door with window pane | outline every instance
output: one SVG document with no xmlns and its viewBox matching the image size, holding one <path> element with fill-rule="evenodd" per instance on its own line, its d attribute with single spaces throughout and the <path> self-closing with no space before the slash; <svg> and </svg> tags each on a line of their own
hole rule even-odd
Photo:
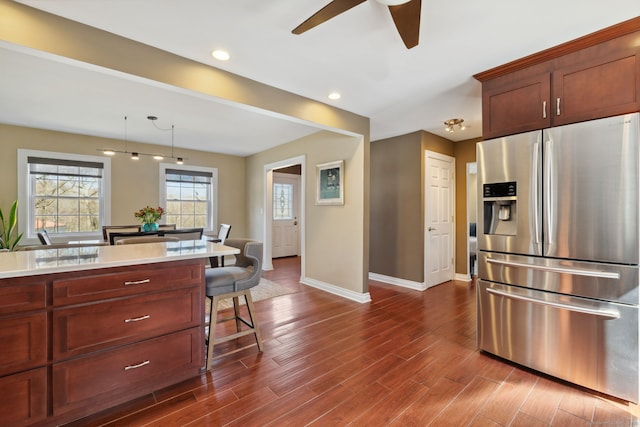
<svg viewBox="0 0 640 427">
<path fill-rule="evenodd" d="M 299 250 L 298 217 L 298 212 L 299 186 L 300 176 L 291 174 L 273 173 L 273 211 L 272 234 L 272 257 L 274 258 L 298 255 Z"/>
</svg>

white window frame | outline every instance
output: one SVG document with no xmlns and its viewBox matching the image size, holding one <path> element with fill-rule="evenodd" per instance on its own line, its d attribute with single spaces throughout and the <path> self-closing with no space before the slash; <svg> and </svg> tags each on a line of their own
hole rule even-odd
<svg viewBox="0 0 640 427">
<path fill-rule="evenodd" d="M 37 235 L 30 222 L 33 207 L 31 202 L 32 198 L 29 174 L 28 157 L 37 157 L 61 160 L 70 160 L 90 162 L 98 162 L 103 164 L 102 193 L 100 200 L 100 217 L 102 221 L 101 226 L 110 224 L 111 200 L 111 158 L 104 156 L 94 156 L 78 154 L 53 152 L 23 149 L 18 149 L 17 163 L 18 199 L 19 203 L 18 212 L 18 229 L 20 233 L 24 233 L 23 243 L 32 244 L 38 242 Z M 79 238 L 97 238 L 102 239 L 102 233 L 100 229 L 95 232 L 72 232 L 59 234 L 64 240 L 73 240 Z"/>
<path fill-rule="evenodd" d="M 175 169 L 187 171 L 212 173 L 211 182 L 208 198 L 209 197 L 210 204 L 209 208 L 210 216 L 207 221 L 207 227 L 202 231 L 207 232 L 217 231 L 218 191 L 218 172 L 217 168 L 206 167 L 187 165 L 179 165 L 168 163 L 159 163 L 159 174 L 160 192 L 159 197 L 160 205 L 165 209 L 167 205 L 166 182 L 166 169 Z"/>
</svg>

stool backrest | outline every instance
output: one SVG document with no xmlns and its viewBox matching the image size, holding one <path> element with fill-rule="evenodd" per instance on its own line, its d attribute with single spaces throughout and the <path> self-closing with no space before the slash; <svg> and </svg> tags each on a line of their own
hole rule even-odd
<svg viewBox="0 0 640 427">
<path fill-rule="evenodd" d="M 242 290 L 257 285 L 260 281 L 263 257 L 263 244 L 262 242 L 250 239 L 227 239 L 224 245 L 239 248 L 241 253 L 235 255 L 236 258 L 235 267 L 241 267 L 253 270 L 252 271 L 251 275 L 243 279 L 237 280 L 235 284 L 236 290 Z"/>
</svg>

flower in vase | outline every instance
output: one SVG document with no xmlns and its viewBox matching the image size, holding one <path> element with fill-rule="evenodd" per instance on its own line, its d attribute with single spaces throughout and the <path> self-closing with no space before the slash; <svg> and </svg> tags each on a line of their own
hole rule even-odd
<svg viewBox="0 0 640 427">
<path fill-rule="evenodd" d="M 140 219 L 143 224 L 153 224 L 158 222 L 161 218 L 164 213 L 164 211 L 162 207 L 153 208 L 149 206 L 147 206 L 135 212 L 134 215 L 136 218 Z"/>
</svg>

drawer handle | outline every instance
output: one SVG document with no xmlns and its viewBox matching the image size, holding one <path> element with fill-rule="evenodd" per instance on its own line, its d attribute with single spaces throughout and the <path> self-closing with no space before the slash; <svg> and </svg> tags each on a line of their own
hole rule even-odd
<svg viewBox="0 0 640 427">
<path fill-rule="evenodd" d="M 134 281 L 125 281 L 124 284 L 125 286 L 132 285 L 136 285 L 150 283 L 150 279 L 142 279 L 144 280 Z"/>
<path fill-rule="evenodd" d="M 515 294 L 502 291 L 490 288 L 486 288 L 487 292 L 491 294 L 502 296 L 502 297 L 520 300 L 531 303 L 543 305 L 565 310 L 614 319 L 620 319 L 620 314 L 617 310 L 596 309 L 560 302 L 547 301 L 528 296 Z"/>
<path fill-rule="evenodd" d="M 149 319 L 150 317 L 150 315 L 146 315 L 135 318 L 131 318 L 127 319 L 124 320 L 125 323 L 137 322 L 143 320 Z"/>
<path fill-rule="evenodd" d="M 139 368 L 144 366 L 150 364 L 150 362 L 151 361 L 147 360 L 143 362 L 135 365 L 131 365 L 124 367 L 125 372 L 126 371 Z"/>
</svg>

